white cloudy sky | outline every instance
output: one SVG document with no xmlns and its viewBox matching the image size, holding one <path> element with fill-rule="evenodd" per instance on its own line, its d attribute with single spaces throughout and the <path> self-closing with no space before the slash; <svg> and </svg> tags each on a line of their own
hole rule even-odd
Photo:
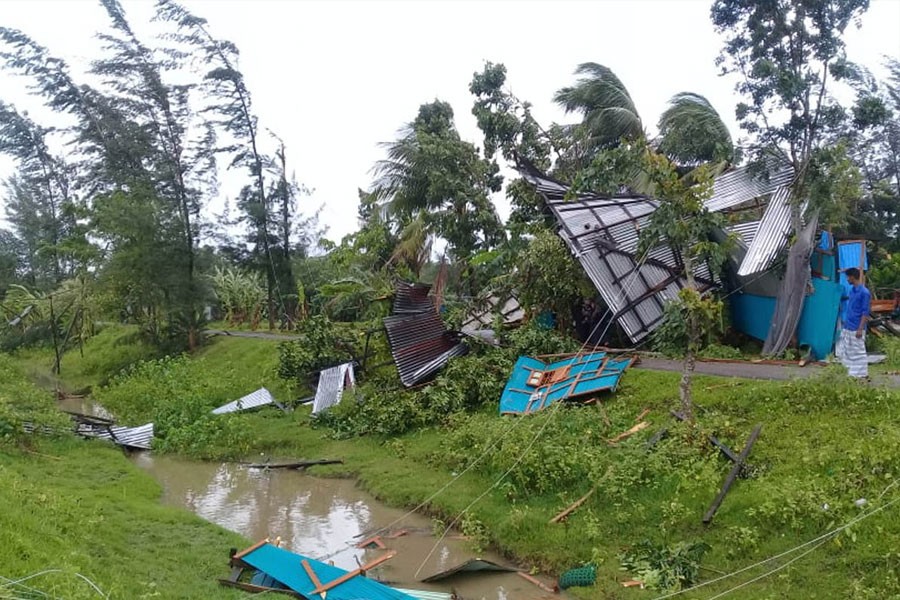
<svg viewBox="0 0 900 600">
<path fill-rule="evenodd" d="M 719 77 L 714 62 L 721 44 L 709 21 L 710 0 L 529 0 L 458 1 L 244 0 L 185 0 L 189 9 L 209 20 L 213 34 L 236 42 L 242 53 L 241 65 L 263 125 L 276 131 L 284 139 L 299 180 L 316 191 L 306 202 L 308 211 L 324 204 L 322 219 L 334 240 L 356 228 L 357 188 L 370 185 L 372 165 L 383 155 L 378 143 L 391 140 L 399 127 L 414 117 L 420 104 L 438 98 L 451 102 L 463 137 L 476 143 L 481 139 L 470 112 L 472 101 L 467 89 L 473 73 L 487 60 L 506 63 L 511 90 L 533 103 L 536 117 L 544 123 L 568 118 L 550 102 L 554 90 L 572 82 L 575 65 L 589 60 L 610 66 L 626 84 L 648 128 L 674 93 L 688 90 L 705 94 L 726 118 L 735 133 L 733 80 Z M 0 25 L 22 29 L 77 67 L 97 54 L 93 33 L 105 26 L 105 14 L 96 2 L 85 0 L 0 0 Z M 874 0 L 860 27 L 846 35 L 850 59 L 874 67 L 885 53 L 900 58 L 900 0 Z M 23 80 L 0 74 L 0 96 L 42 118 L 37 102 L 22 94 Z M 121 0 L 138 31 L 153 10 L 150 0 Z M 12 173 L 13 164 L 0 157 L 0 179 Z M 496 198 L 501 216 L 509 211 L 502 198 Z M 236 190 L 223 187 L 225 198 Z"/>
</svg>

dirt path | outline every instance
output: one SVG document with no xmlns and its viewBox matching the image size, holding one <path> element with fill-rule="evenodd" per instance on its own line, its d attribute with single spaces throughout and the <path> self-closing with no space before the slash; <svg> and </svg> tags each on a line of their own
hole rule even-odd
<svg viewBox="0 0 900 600">
<path fill-rule="evenodd" d="M 822 366 L 812 364 L 802 368 L 798 366 L 761 363 L 741 362 L 697 361 L 695 371 L 699 374 L 750 379 L 775 380 L 786 380 L 811 377 L 822 372 Z M 657 358 L 642 357 L 640 363 L 633 368 L 652 370 L 681 372 L 682 367 L 682 361 Z"/>
<path fill-rule="evenodd" d="M 218 330 L 206 329 L 203 333 L 208 336 L 224 336 L 250 338 L 269 339 L 273 340 L 286 341 L 298 339 L 298 335 L 283 334 L 267 332 L 246 331 L 224 330 Z"/>
<path fill-rule="evenodd" d="M 812 377 L 822 373 L 823 367 L 818 364 L 811 364 L 804 367 L 793 365 L 787 365 L 763 363 L 741 362 L 697 361 L 695 370 L 698 374 L 749 379 L 784 381 Z M 682 367 L 681 361 L 657 358 L 642 357 L 640 363 L 632 367 L 639 369 L 680 372 Z M 883 386 L 900 389 L 900 376 L 894 375 L 872 373 L 873 385 Z"/>
</svg>

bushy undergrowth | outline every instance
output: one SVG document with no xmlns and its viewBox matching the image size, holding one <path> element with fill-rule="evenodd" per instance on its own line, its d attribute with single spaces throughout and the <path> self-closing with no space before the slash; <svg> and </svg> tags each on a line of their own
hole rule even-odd
<svg viewBox="0 0 900 600">
<path fill-rule="evenodd" d="M 9 356 L 0 353 L 0 446 L 28 443 L 31 434 L 25 433 L 24 424 L 31 423 L 37 435 L 65 435 L 71 428 L 71 421 L 57 409 L 51 394 L 37 388 L 26 380 L 25 376 L 13 363 Z"/>
<path fill-rule="evenodd" d="M 320 370 L 352 359 L 354 341 L 350 335 L 342 334 L 336 326 L 325 316 L 317 315 L 302 321 L 298 329 L 299 339 L 282 343 L 278 345 L 279 361 L 278 373 L 281 378 L 304 385 Z"/>
<path fill-rule="evenodd" d="M 555 330 L 544 327 L 533 321 L 525 325 L 511 331 L 503 337 L 503 341 L 515 356 L 527 355 L 532 356 L 573 352 L 577 352 L 581 346 L 576 340 Z"/>
<path fill-rule="evenodd" d="M 165 452 L 174 452 L 200 458 L 221 457 L 224 448 L 226 455 L 239 456 L 248 450 L 250 439 L 233 415 L 213 415 L 210 411 L 218 405 L 223 397 L 237 397 L 235 390 L 245 387 L 236 371 L 231 378 L 220 374 L 215 377 L 203 376 L 202 361 L 192 362 L 185 356 L 140 362 L 127 372 L 113 378 L 108 385 L 95 393 L 95 398 L 108 410 L 125 422 L 136 424 L 154 421 L 154 449 Z"/>
<path fill-rule="evenodd" d="M 412 390 L 400 388 L 395 374 L 374 377 L 358 387 L 336 407 L 318 416 L 314 423 L 331 428 L 337 438 L 368 434 L 397 435 L 419 428 L 445 423 L 456 413 L 476 410 L 483 406 L 497 404 L 513 362 L 505 352 L 489 351 L 481 355 L 472 355 L 452 360 L 430 385 Z"/>
</svg>

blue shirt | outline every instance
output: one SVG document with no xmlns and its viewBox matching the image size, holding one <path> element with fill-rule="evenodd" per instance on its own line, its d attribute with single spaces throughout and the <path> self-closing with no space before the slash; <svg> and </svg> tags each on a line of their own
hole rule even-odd
<svg viewBox="0 0 900 600">
<path fill-rule="evenodd" d="M 870 315 L 870 307 L 871 297 L 870 293 L 865 286 L 858 284 L 853 286 L 848 298 L 843 327 L 844 329 L 854 331 L 859 328 L 862 317 Z"/>
</svg>

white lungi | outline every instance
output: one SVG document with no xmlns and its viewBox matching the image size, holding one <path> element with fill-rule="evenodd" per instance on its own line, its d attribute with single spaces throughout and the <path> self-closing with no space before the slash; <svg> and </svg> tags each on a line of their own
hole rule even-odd
<svg viewBox="0 0 900 600">
<path fill-rule="evenodd" d="M 836 350 L 836 356 L 848 370 L 848 375 L 852 377 L 863 378 L 868 376 L 868 363 L 865 342 L 866 335 L 864 331 L 858 339 L 855 330 L 842 329 L 839 341 Z"/>
</svg>

